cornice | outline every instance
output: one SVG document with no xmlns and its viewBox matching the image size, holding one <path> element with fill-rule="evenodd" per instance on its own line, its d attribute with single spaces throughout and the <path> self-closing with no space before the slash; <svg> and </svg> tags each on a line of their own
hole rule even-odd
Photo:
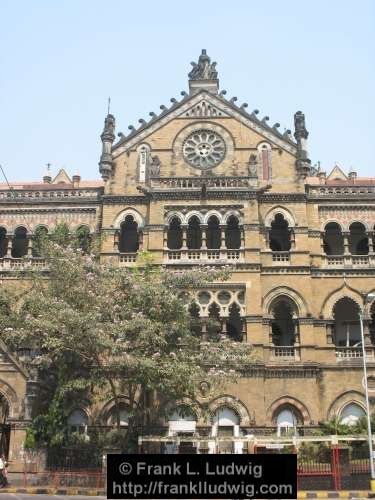
<svg viewBox="0 0 375 500">
<path fill-rule="evenodd" d="M 258 198 L 260 202 L 267 203 L 281 203 L 279 202 L 297 203 L 306 202 L 306 193 L 274 193 L 266 193 L 260 194 Z"/>
<path fill-rule="evenodd" d="M 67 212 L 71 213 L 78 212 L 76 213 L 88 212 L 95 213 L 99 207 L 99 204 L 98 207 L 70 207 L 42 208 L 29 208 L 31 207 L 8 209 L 0 209 L 0 214 L 15 214 L 36 213 L 50 213 Z"/>
<path fill-rule="evenodd" d="M 137 205 L 141 204 L 145 205 L 149 204 L 150 199 L 144 196 L 134 195 L 127 196 L 125 195 L 103 195 L 102 197 L 103 205 L 110 204 L 125 204 L 130 205 L 132 204 Z"/>
</svg>

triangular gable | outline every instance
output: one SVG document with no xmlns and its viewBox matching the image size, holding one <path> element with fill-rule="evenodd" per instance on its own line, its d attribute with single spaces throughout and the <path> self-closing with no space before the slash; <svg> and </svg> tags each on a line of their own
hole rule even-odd
<svg viewBox="0 0 375 500">
<path fill-rule="evenodd" d="M 71 184 L 72 182 L 72 181 L 67 174 L 65 170 L 66 169 L 61 168 L 60 170 L 53 180 L 52 179 L 52 184 L 64 183 Z"/>
<path fill-rule="evenodd" d="M 255 116 L 248 114 L 243 107 L 238 107 L 232 102 L 228 101 L 222 97 L 204 91 L 202 91 L 192 96 L 188 96 L 178 103 L 176 101 L 169 110 L 164 109 L 159 117 L 154 116 L 148 123 L 144 122 L 138 130 L 134 130 L 130 135 L 121 139 L 118 143 L 113 146 L 113 159 L 143 141 L 150 135 L 171 121 L 177 118 L 191 118 L 190 113 L 199 111 L 207 113 L 216 113 L 220 112 L 224 116 L 231 117 L 236 119 L 246 126 L 260 134 L 276 146 L 281 148 L 293 154 L 296 154 L 296 147 L 291 141 L 290 136 L 281 134 L 276 128 L 271 128 L 263 121 L 258 120 Z M 211 115 L 206 118 L 212 118 L 215 116 Z"/>
<path fill-rule="evenodd" d="M 335 166 L 329 175 L 328 174 L 327 180 L 348 180 L 348 178 L 338 165 L 335 165 Z"/>
</svg>

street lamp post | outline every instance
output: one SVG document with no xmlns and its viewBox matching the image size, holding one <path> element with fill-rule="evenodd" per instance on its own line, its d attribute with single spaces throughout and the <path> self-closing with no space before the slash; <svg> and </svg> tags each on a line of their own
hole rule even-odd
<svg viewBox="0 0 375 500">
<path fill-rule="evenodd" d="M 372 440 L 371 419 L 369 399 L 368 390 L 367 369 L 366 360 L 366 354 L 364 334 L 363 319 L 363 314 L 360 310 L 359 314 L 361 335 L 362 355 L 363 362 L 364 382 L 366 405 L 367 424 L 368 438 L 369 450 L 370 466 L 371 476 L 370 487 L 371 491 L 375 491 L 375 474 L 373 456 L 373 444 Z M 370 292 L 365 298 L 365 304 L 372 302 L 375 298 L 375 294 Z"/>
</svg>

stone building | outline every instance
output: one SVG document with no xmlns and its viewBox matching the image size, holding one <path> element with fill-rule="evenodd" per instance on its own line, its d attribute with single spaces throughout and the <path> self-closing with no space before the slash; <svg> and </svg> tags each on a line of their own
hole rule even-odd
<svg viewBox="0 0 375 500">
<path fill-rule="evenodd" d="M 375 223 L 375 178 L 359 178 L 353 170 L 347 175 L 336 165 L 330 173 L 312 167 L 308 156 L 305 117 L 299 110 L 294 116 L 294 132 L 281 129 L 279 123 L 270 126 L 268 117 L 261 118 L 257 110 L 248 113 L 246 103 L 238 105 L 236 96 L 228 99 L 224 90 L 220 91 L 216 66 L 204 50 L 189 74 L 189 90 L 156 113 L 115 140 L 115 117 L 109 113 L 105 119 L 99 168 L 103 181 L 83 182 L 77 174 L 71 180 L 63 169 L 53 180 L 48 173 L 41 183 L 12 183 L 12 191 L 5 185 L 0 186 L 0 270 L 3 284 L 18 278 L 14 271 L 25 266 L 43 267 L 43 260 L 33 254 L 33 234 L 42 225 L 47 231 L 59 221 L 66 221 L 73 232 L 82 226 L 102 236 L 101 261 L 114 260 L 120 266 L 133 266 L 140 250 L 145 249 L 152 253 L 155 263 L 185 270 L 195 265 L 234 266 L 230 281 L 197 290 L 190 311 L 202 318 L 218 317 L 224 333 L 236 341 L 251 343 L 256 353 L 254 365 L 234 386 L 223 388 L 223 394 L 214 396 L 203 382 L 201 400 L 193 402 L 189 416 L 177 406 L 164 426 L 165 435 L 193 434 L 207 436 L 209 451 L 217 451 L 217 443 L 209 437 L 232 436 L 231 450 L 241 451 L 243 445 L 235 439 L 245 435 L 285 434 L 290 432 L 307 433 L 321 422 L 337 417 L 348 424 L 364 415 L 364 399 L 361 340 L 359 314 L 363 313 L 364 334 L 369 372 L 370 396 L 375 393 L 375 307 L 365 299 L 368 294 L 375 291 L 374 227 Z M 23 430 L 28 421 L 27 402 L 33 390 L 32 378 L 22 367 L 22 352 L 17 360 L 3 348 L 0 367 L 0 389 L 4 410 L 3 429 L 10 429 L 10 450 L 15 460 L 20 459 Z M 87 407 L 73 409 L 70 424 L 80 429 L 97 423 Z M 111 401 L 99 411 L 99 420 L 111 426 Z M 211 408 L 212 421 L 205 420 L 200 409 L 203 402 Z M 122 424 L 127 425 L 126 395 L 123 395 L 121 416 Z"/>
</svg>

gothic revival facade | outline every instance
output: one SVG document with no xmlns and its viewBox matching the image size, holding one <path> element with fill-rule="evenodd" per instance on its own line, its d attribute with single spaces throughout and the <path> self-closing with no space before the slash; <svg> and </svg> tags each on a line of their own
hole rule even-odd
<svg viewBox="0 0 375 500">
<path fill-rule="evenodd" d="M 102 135 L 102 152 L 99 167 L 103 181 L 83 182 L 78 175 L 70 179 L 63 170 L 53 179 L 47 174 L 42 183 L 13 183 L 11 191 L 5 184 L 0 189 L 0 271 L 3 285 L 18 278 L 14 271 L 35 265 L 43 271 L 44 263 L 33 248 L 33 234 L 42 226 L 47 232 L 59 221 L 68 222 L 72 232 L 83 226 L 91 233 L 101 233 L 101 261 L 114 261 L 120 266 L 134 266 L 139 250 L 149 250 L 157 264 L 181 270 L 198 265 L 233 266 L 229 282 L 211 285 L 196 291 L 190 307 L 191 315 L 219 318 L 223 332 L 235 341 L 252 343 L 256 356 L 255 365 L 234 385 L 223 388 L 221 396 L 211 394 L 209 386 L 203 382 L 200 401 L 193 402 L 189 416 L 177 407 L 161 428 L 170 441 L 180 433 L 206 437 L 207 451 L 219 451 L 216 436 L 232 436 L 230 449 L 240 453 L 243 447 L 240 436 L 282 434 L 291 431 L 306 435 L 320 423 L 336 417 L 349 424 L 365 414 L 359 313 L 363 313 L 365 346 L 369 371 L 370 396 L 375 393 L 375 308 L 365 300 L 368 294 L 375 291 L 374 227 L 375 223 L 375 179 L 359 178 L 353 170 L 347 175 L 337 166 L 329 173 L 311 167 L 307 149 L 308 134 L 303 113 L 299 111 L 294 115 L 295 130 L 282 132 L 279 124 L 270 125 L 267 117 L 261 118 L 257 110 L 248 113 L 246 103 L 238 106 L 236 96 L 228 100 L 220 89 L 216 64 L 203 52 L 189 74 L 189 90 L 146 120 L 115 139 L 115 117 L 108 113 Z M 22 353 L 16 358 L 2 346 L 0 381 L 5 426 L 9 427 L 11 459 L 21 460 L 24 427 L 28 422 L 27 400 L 32 397 L 33 381 L 22 365 Z M 88 407 L 75 408 L 70 418 L 72 426 L 111 425 L 111 403 L 106 404 L 95 421 Z M 212 420 L 208 423 L 200 410 L 203 402 L 211 408 Z M 123 394 L 122 423 L 127 421 L 126 398 Z"/>
</svg>

